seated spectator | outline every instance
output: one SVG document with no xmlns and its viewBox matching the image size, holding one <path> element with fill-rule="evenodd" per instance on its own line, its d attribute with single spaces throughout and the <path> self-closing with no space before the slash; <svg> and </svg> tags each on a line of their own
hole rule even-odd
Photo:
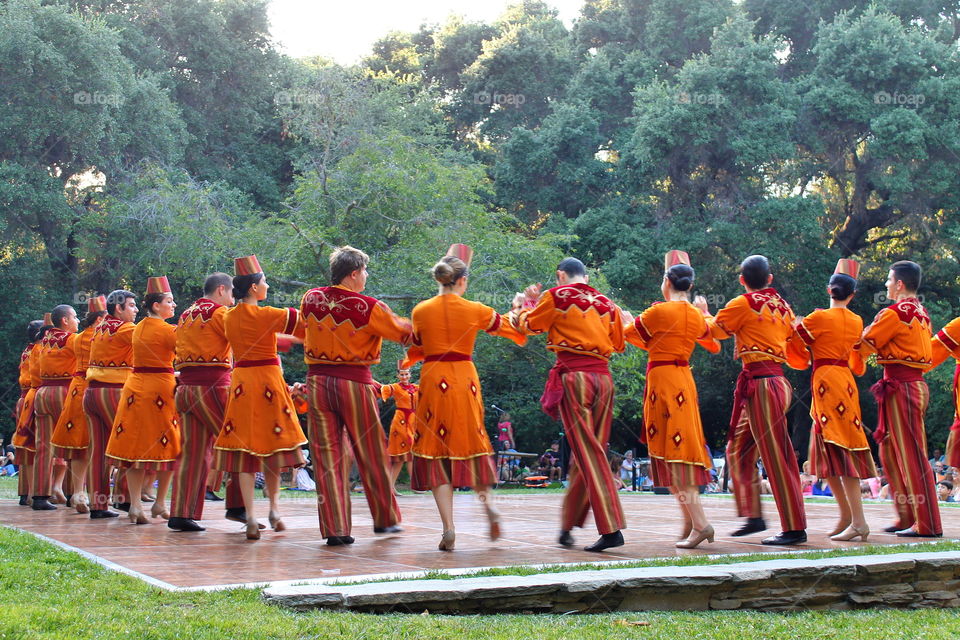
<svg viewBox="0 0 960 640">
<path fill-rule="evenodd" d="M 559 445 L 559 441 L 554 440 L 549 448 L 539 457 L 537 473 L 540 475 L 546 476 L 551 482 L 560 480 L 561 470 L 560 466 Z"/>
<path fill-rule="evenodd" d="M 13 445 L 7 445 L 5 451 L 0 468 L 0 476 L 6 476 L 13 477 L 17 476 L 19 468 L 16 464 L 15 455 L 15 450 Z"/>
<path fill-rule="evenodd" d="M 860 485 L 861 495 L 861 499 L 873 499 L 873 494 L 869 482 L 865 481 L 861 481 Z"/>
<path fill-rule="evenodd" d="M 620 479 L 625 488 L 632 491 L 637 490 L 638 479 L 637 462 L 634 458 L 633 450 L 627 450 L 619 468 L 620 474 Z"/>
<path fill-rule="evenodd" d="M 800 482 L 803 496 L 810 496 L 814 494 L 814 485 L 817 480 L 817 477 L 811 473 L 811 464 L 809 459 L 802 464 L 802 471 L 800 475 Z"/>
<path fill-rule="evenodd" d="M 936 485 L 937 494 L 940 501 L 947 502 L 956 502 L 953 493 L 954 488 L 952 483 L 948 481 L 941 481 Z"/>
</svg>

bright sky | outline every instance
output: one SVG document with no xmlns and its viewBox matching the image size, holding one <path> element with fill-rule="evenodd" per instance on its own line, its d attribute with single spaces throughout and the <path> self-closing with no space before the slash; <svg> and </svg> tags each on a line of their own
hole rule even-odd
<svg viewBox="0 0 960 640">
<path fill-rule="evenodd" d="M 294 57 L 317 55 L 332 58 L 342 64 L 350 64 L 358 61 L 368 53 L 373 43 L 390 31 L 416 32 L 421 23 L 443 23 L 450 14 L 464 15 L 469 21 L 493 22 L 513 0 L 272 0 L 269 12 L 273 37 L 282 51 Z M 569 26 L 578 15 L 584 0 L 547 0 L 549 4 L 558 9 L 560 18 Z"/>
</svg>

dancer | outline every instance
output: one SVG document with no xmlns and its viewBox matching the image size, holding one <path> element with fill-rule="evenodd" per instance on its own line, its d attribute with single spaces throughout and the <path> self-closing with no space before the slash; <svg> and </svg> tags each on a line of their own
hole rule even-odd
<svg viewBox="0 0 960 640">
<path fill-rule="evenodd" d="M 841 259 L 827 287 L 831 308 L 818 310 L 796 320 L 794 339 L 789 342 L 789 358 L 791 366 L 801 369 L 813 364 L 810 415 L 813 421 L 810 438 L 809 459 L 814 475 L 826 479 L 840 510 L 840 521 L 829 535 L 835 541 L 867 540 L 869 529 L 863 512 L 860 480 L 875 477 L 877 473 L 862 422 L 858 391 L 854 375 L 861 376 L 865 371 L 865 363 L 859 350 L 863 324 L 862 319 L 847 308 L 855 294 L 859 267 L 855 260 Z"/>
<path fill-rule="evenodd" d="M 555 419 L 561 418 L 575 464 L 570 467 L 568 489 L 564 497 L 559 544 L 573 547 L 572 527 L 583 527 L 588 510 L 592 509 L 601 538 L 584 550 L 597 552 L 624 544 L 621 531 L 625 526 L 625 518 L 607 458 L 607 450 L 613 416 L 614 386 L 607 362 L 614 352 L 622 352 L 625 348 L 622 312 L 613 302 L 589 285 L 585 266 L 580 260 L 570 257 L 561 261 L 556 270 L 556 287 L 541 294 L 540 285 L 533 285 L 515 297 L 510 322 L 523 334 L 548 333 L 547 348 L 557 354 L 556 363 L 550 372 L 541 402 L 544 410 Z"/>
<path fill-rule="evenodd" d="M 684 530 L 675 547 L 693 549 L 705 540 L 714 541 L 714 529 L 708 522 L 699 498 L 698 485 L 709 484 L 712 459 L 708 452 L 700 416 L 697 389 L 690 370 L 689 357 L 698 343 L 712 353 L 720 351 L 720 344 L 712 339 L 704 317 L 690 302 L 689 295 L 694 279 L 694 271 L 690 266 L 688 255 L 682 251 L 669 251 L 665 257 L 665 271 L 661 287 L 665 302 L 654 304 L 627 326 L 625 336 L 627 341 L 649 352 L 643 411 L 644 429 L 640 439 L 648 446 L 654 484 L 668 487 L 677 500 L 684 520 Z"/>
<path fill-rule="evenodd" d="M 525 344 L 526 338 L 509 326 L 493 308 L 463 298 L 468 286 L 468 269 L 473 251 L 465 245 L 455 244 L 433 268 L 432 273 L 439 287 L 438 295 L 415 306 L 412 313 L 414 347 L 409 349 L 404 368 L 423 359 L 419 399 L 414 435 L 412 489 L 432 491 L 440 514 L 443 530 L 438 549 L 448 551 L 453 550 L 456 536 L 453 514 L 453 487 L 472 487 L 486 510 L 490 539 L 495 541 L 500 535 L 500 515 L 491 503 L 490 487 L 496 483 L 493 449 L 483 423 L 484 408 L 479 379 L 472 357 L 475 340 L 480 331 L 510 339 L 519 345 Z"/>
<path fill-rule="evenodd" d="M 137 314 L 136 296 L 131 292 L 124 290 L 114 290 L 107 297 L 107 315 L 95 329 L 91 340 L 89 361 L 86 374 L 88 384 L 83 403 L 90 432 L 88 479 L 88 491 L 90 495 L 90 518 L 95 519 L 116 517 L 120 515 L 108 509 L 110 501 L 110 465 L 106 457 L 106 450 L 124 383 L 132 371 L 134 320 Z M 120 474 L 118 474 L 114 489 L 114 496 L 120 505 L 129 508 L 122 491 Z"/>
<path fill-rule="evenodd" d="M 931 369 L 941 365 L 947 358 L 952 357 L 956 360 L 953 379 L 952 390 L 955 411 L 954 420 L 951 426 L 946 445 L 945 463 L 951 467 L 960 468 L 960 316 L 952 320 L 931 339 L 932 360 Z"/>
<path fill-rule="evenodd" d="M 16 421 L 16 430 L 12 439 L 20 469 L 18 477 L 19 506 L 30 506 L 30 482 L 32 474 L 32 466 L 35 453 L 34 422 L 34 401 L 37 390 L 41 384 L 39 364 L 39 342 L 45 332 L 43 320 L 35 320 L 28 323 L 26 332 L 28 343 L 21 355 L 19 378 L 21 394 L 17 404 Z"/>
<path fill-rule="evenodd" d="M 331 286 L 314 288 L 305 294 L 301 303 L 302 327 L 305 332 L 304 359 L 307 364 L 308 429 L 317 487 L 318 515 L 321 534 L 331 546 L 353 543 L 348 478 L 349 458 L 345 455 L 343 443 L 345 437 L 350 440 L 376 533 L 399 533 L 400 513 L 387 467 L 387 456 L 376 401 L 376 392 L 369 365 L 379 363 L 383 338 L 409 346 L 411 335 L 410 321 L 394 315 L 386 304 L 361 293 L 366 287 L 368 256 L 358 249 L 344 245 L 330 255 Z"/>
<path fill-rule="evenodd" d="M 748 518 L 747 523 L 731 535 L 742 536 L 765 530 L 760 501 L 760 480 L 757 468 L 758 453 L 767 472 L 781 521 L 781 534 L 761 540 L 766 545 L 795 545 L 806 541 L 806 521 L 799 478 L 799 466 L 788 431 L 786 412 L 792 398 L 792 388 L 783 374 L 782 363 L 787 362 L 787 341 L 792 336 L 794 315 L 790 307 L 771 286 L 773 279 L 767 258 L 756 254 L 742 261 L 739 281 L 746 292 L 730 301 L 715 317 L 710 316 L 705 299 L 698 297 L 694 304 L 706 315 L 712 336 L 720 340 L 736 336 L 736 357 L 742 360 L 743 368 L 737 381 L 727 449 L 727 457 L 734 482 L 734 492 L 739 516 Z"/>
<path fill-rule="evenodd" d="M 51 312 L 51 327 L 40 342 L 39 362 L 41 379 L 41 387 L 37 390 L 34 407 L 35 415 L 35 454 L 31 484 L 33 495 L 33 509 L 55 509 L 48 499 L 53 495 L 59 503 L 67 503 L 62 487 L 66 466 L 61 458 L 59 466 L 54 464 L 52 435 L 63 409 L 71 379 L 77 367 L 76 357 L 70 343 L 78 328 L 78 319 L 75 309 L 70 305 L 58 305 Z"/>
<path fill-rule="evenodd" d="M 234 365 L 223 425 L 214 444 L 215 468 L 239 475 L 239 485 L 247 515 L 246 539 L 258 540 L 261 536 L 255 513 L 254 492 L 254 474 L 263 471 L 269 503 L 269 522 L 275 531 L 283 531 L 286 527 L 279 515 L 279 490 L 281 470 L 285 467 L 301 467 L 305 462 L 300 448 L 307 441 L 297 419 L 289 388 L 284 380 L 277 352 L 277 334 L 293 334 L 302 339 L 302 332 L 297 328 L 299 312 L 292 308 L 259 307 L 259 302 L 265 299 L 270 287 L 255 255 L 235 259 L 234 296 L 240 303 L 227 311 L 224 320 L 224 331 L 234 356 Z"/>
<path fill-rule="evenodd" d="M 87 314 L 78 326 L 79 332 L 73 336 L 68 344 L 76 357 L 76 369 L 69 384 L 63 408 L 54 430 L 51 440 L 56 455 L 68 461 L 73 490 L 72 504 L 78 513 L 89 513 L 89 503 L 86 491 L 86 480 L 90 434 L 86 415 L 83 409 L 83 398 L 87 388 L 86 369 L 88 365 L 91 340 L 96 327 L 106 315 L 106 297 L 101 295 L 88 299 Z"/>
<path fill-rule="evenodd" d="M 390 385 L 383 385 L 380 390 L 381 398 L 385 401 L 391 398 L 395 399 L 396 409 L 389 430 L 387 452 L 390 462 L 390 473 L 391 485 L 396 493 L 396 482 L 404 463 L 408 463 L 408 472 L 412 472 L 412 456 L 413 434 L 419 386 L 410 382 L 411 376 L 409 368 L 403 368 L 401 359 L 398 363 L 398 382 Z"/>
<path fill-rule="evenodd" d="M 877 362 L 884 367 L 883 378 L 871 388 L 878 403 L 878 425 L 873 435 L 878 444 L 881 464 L 888 479 L 898 521 L 884 530 L 902 537 L 941 537 L 942 528 L 935 487 L 935 476 L 927 458 L 924 416 L 929 400 L 929 391 L 921 373 L 932 365 L 930 317 L 917 297 L 922 275 L 920 265 L 910 261 L 898 261 L 891 266 L 886 283 L 887 297 L 895 302 L 879 313 L 863 333 L 862 351 L 877 353 Z"/>
<path fill-rule="evenodd" d="M 202 519 L 205 497 L 213 460 L 213 445 L 222 425 L 231 378 L 230 364 L 231 350 L 225 334 L 224 321 L 227 310 L 234 304 L 232 277 L 224 273 L 213 273 L 205 279 L 204 296 L 195 301 L 179 318 L 176 334 L 176 358 L 174 366 L 180 373 L 176 394 L 176 406 L 180 416 L 182 433 L 182 452 L 173 483 L 169 528 L 182 531 L 202 531 L 206 529 L 196 521 Z M 246 514 L 237 482 L 232 480 L 227 484 L 226 505 L 228 519 L 246 523 Z"/>
<path fill-rule="evenodd" d="M 173 316 L 176 306 L 167 277 L 149 277 L 143 304 L 146 317 L 137 324 L 132 335 L 133 355 L 133 370 L 124 383 L 105 455 L 119 468 L 125 469 L 130 503 L 128 517 L 133 524 L 146 524 L 150 522 L 143 512 L 142 501 L 145 472 L 156 472 L 158 485 L 156 498 L 149 513 L 153 517 L 170 518 L 165 504 L 166 496 L 181 448 L 180 424 L 174 397 L 176 383 L 172 366 L 175 355 L 175 327 L 165 321 Z"/>
</svg>

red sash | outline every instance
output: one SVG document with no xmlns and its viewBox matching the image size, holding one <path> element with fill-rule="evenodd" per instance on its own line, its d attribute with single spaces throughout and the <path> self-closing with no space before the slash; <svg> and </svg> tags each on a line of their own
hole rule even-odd
<svg viewBox="0 0 960 640">
<path fill-rule="evenodd" d="M 756 380 L 766 378 L 783 376 L 783 370 L 780 363 L 769 360 L 756 361 L 758 362 L 745 363 L 738 377 L 734 395 L 734 404 L 732 412 L 728 437 L 732 437 L 736 426 L 749 400 L 756 392 Z"/>
<path fill-rule="evenodd" d="M 886 431 L 886 424 L 883 407 L 889 397 L 899 391 L 902 382 L 922 381 L 923 377 L 920 369 L 900 364 L 884 365 L 884 376 L 876 383 L 870 389 L 878 404 L 878 425 L 873 434 L 874 439 L 878 444 L 884 439 Z"/>
<path fill-rule="evenodd" d="M 337 365 L 325 364 L 310 364 L 308 367 L 308 376 L 324 376 L 344 379 L 365 384 L 373 384 L 374 382 L 369 365 L 359 365 L 341 364 Z"/>
<path fill-rule="evenodd" d="M 600 358 L 576 354 L 560 350 L 557 354 L 556 364 L 550 369 L 543 393 L 540 399 L 541 408 L 548 416 L 560 421 L 560 414 L 559 407 L 563 397 L 562 375 L 571 372 L 587 372 L 610 376 L 608 361 Z"/>
</svg>

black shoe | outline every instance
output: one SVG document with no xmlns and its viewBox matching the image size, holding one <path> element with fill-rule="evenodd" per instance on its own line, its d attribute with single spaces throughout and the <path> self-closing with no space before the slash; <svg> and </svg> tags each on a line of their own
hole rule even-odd
<svg viewBox="0 0 960 640">
<path fill-rule="evenodd" d="M 790 531 L 785 531 L 777 535 L 766 538 L 761 541 L 763 545 L 772 545 L 785 546 L 803 543 L 807 541 L 807 536 L 804 530 L 794 530 Z"/>
<path fill-rule="evenodd" d="M 116 512 L 111 511 L 109 510 L 90 510 L 90 519 L 98 519 L 115 518 L 120 515 Z"/>
<path fill-rule="evenodd" d="M 350 536 L 332 536 L 327 539 L 326 545 L 331 546 L 338 546 L 352 544 L 355 542 L 354 538 Z"/>
<path fill-rule="evenodd" d="M 563 546 L 567 547 L 571 547 L 575 545 L 575 541 L 569 530 L 562 530 L 559 538 L 558 543 Z"/>
<path fill-rule="evenodd" d="M 31 508 L 34 510 L 55 510 L 58 508 L 48 501 L 49 496 L 33 496 L 32 501 Z"/>
<path fill-rule="evenodd" d="M 600 552 L 608 548 L 623 546 L 624 540 L 621 532 L 619 530 L 615 532 L 601 535 L 597 542 L 584 548 L 585 551 Z"/>
<path fill-rule="evenodd" d="M 897 537 L 915 538 L 938 538 L 942 537 L 942 533 L 930 534 L 922 534 L 911 528 L 896 531 Z"/>
<path fill-rule="evenodd" d="M 398 525 L 394 525 L 386 527 L 374 527 L 374 534 L 394 533 L 398 533 L 403 531 L 402 527 Z"/>
<path fill-rule="evenodd" d="M 748 518 L 747 522 L 739 529 L 733 532 L 730 536 L 739 537 L 766 530 L 767 527 L 763 518 Z"/>
<path fill-rule="evenodd" d="M 24 495 L 20 495 L 19 498 L 19 506 L 30 506 L 30 500 L 28 496 Z"/>
<path fill-rule="evenodd" d="M 167 523 L 167 526 L 172 529 L 186 532 L 201 531 L 205 531 L 205 527 L 202 526 L 194 520 L 189 518 L 174 517 L 170 517 Z"/>
<path fill-rule="evenodd" d="M 205 501 L 224 501 L 224 499 L 220 497 L 212 491 L 207 490 L 205 494 Z"/>
<path fill-rule="evenodd" d="M 120 503 L 113 503 L 113 507 L 121 511 L 129 512 L 130 508 L 130 502 L 122 502 Z"/>
<path fill-rule="evenodd" d="M 891 525 L 891 526 L 886 527 L 882 530 L 887 533 L 896 533 L 902 530 L 899 526 L 895 525 Z"/>
</svg>

